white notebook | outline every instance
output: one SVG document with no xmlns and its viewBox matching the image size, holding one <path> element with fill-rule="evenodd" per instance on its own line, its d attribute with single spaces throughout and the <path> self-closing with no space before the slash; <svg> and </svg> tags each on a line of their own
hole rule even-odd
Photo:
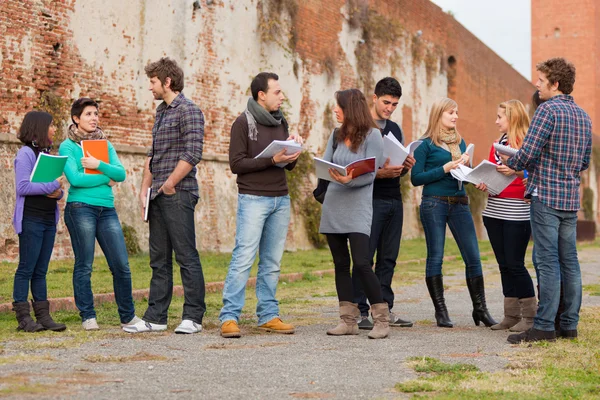
<svg viewBox="0 0 600 400">
<path fill-rule="evenodd" d="M 498 195 L 511 183 L 516 179 L 516 175 L 511 176 L 507 176 L 497 171 L 496 165 L 487 160 L 483 160 L 476 168 L 470 168 L 463 165 L 459 165 L 458 168 L 451 170 L 451 175 L 460 182 L 469 182 L 475 184 L 485 183 L 488 188 L 488 192 L 493 195 Z"/>
<path fill-rule="evenodd" d="M 409 154 L 413 156 L 416 149 L 422 142 L 421 140 L 417 140 L 412 142 L 408 145 L 406 147 L 401 144 L 393 134 L 389 133 L 383 137 L 384 145 L 383 155 L 385 159 L 389 158 L 390 160 L 389 166 L 398 166 L 403 164 Z"/>
</svg>

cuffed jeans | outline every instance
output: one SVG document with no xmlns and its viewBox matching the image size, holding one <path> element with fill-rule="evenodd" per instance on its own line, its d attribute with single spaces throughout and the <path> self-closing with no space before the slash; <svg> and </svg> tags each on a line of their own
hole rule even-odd
<svg viewBox="0 0 600 400">
<path fill-rule="evenodd" d="M 195 223 L 194 213 L 198 198 L 187 191 L 179 191 L 172 195 L 160 194 L 150 202 L 149 215 L 149 241 L 150 263 L 152 270 L 148 303 L 148 308 L 145 313 L 143 319 L 148 322 L 159 324 L 167 324 L 169 307 L 172 299 L 173 287 L 173 251 L 180 270 L 184 294 L 184 302 L 182 319 L 189 319 L 201 325 L 206 308 L 205 299 L 205 283 L 199 254 L 196 248 Z"/>
<path fill-rule="evenodd" d="M 258 301 L 256 312 L 259 326 L 280 315 L 278 302 L 275 297 L 280 271 L 280 264 L 284 249 L 290 217 L 290 196 L 269 197 L 244 194 L 238 194 L 237 220 L 235 245 L 224 286 L 223 293 L 223 307 L 219 316 L 219 321 L 224 322 L 229 320 L 238 321 L 244 304 L 246 284 L 249 278 L 250 271 L 256 257 L 257 250 L 259 255 L 258 270 L 256 281 L 256 294 Z"/>
<path fill-rule="evenodd" d="M 551 331 L 555 329 L 554 321 L 558 310 L 560 298 L 561 280 L 563 285 L 565 310 L 560 317 L 560 327 L 565 330 L 572 330 L 577 329 L 582 298 L 582 282 L 576 246 L 576 233 L 577 213 L 573 211 L 564 211 L 552 209 L 541 203 L 535 195 L 531 204 L 531 224 L 533 232 L 540 298 L 538 310 L 534 322 L 534 328 L 544 331 Z"/>
<path fill-rule="evenodd" d="M 442 268 L 447 224 L 450 228 L 451 232 L 458 246 L 466 267 L 465 272 L 467 278 L 482 276 L 482 269 L 476 233 L 471 213 L 468 204 L 450 204 L 442 200 L 429 196 L 423 196 L 420 208 L 420 216 L 425 235 L 427 248 L 426 271 L 426 277 L 442 275 Z"/>
<path fill-rule="evenodd" d="M 64 219 L 70 234 L 75 260 L 73 275 L 73 282 L 75 302 L 83 321 L 92 318 L 96 318 L 93 295 L 91 285 L 91 278 L 95 247 L 95 241 L 97 240 L 105 256 L 113 278 L 113 288 L 121 322 L 126 323 L 132 320 L 135 314 L 132 292 L 131 276 L 126 247 L 121 225 L 116 212 L 114 208 L 93 206 L 80 202 L 71 202 L 66 205 Z"/>
<path fill-rule="evenodd" d="M 50 220 L 32 217 L 24 216 L 22 223 L 22 230 L 19 236 L 19 263 L 14 278 L 13 298 L 14 302 L 28 302 L 29 287 L 31 286 L 31 292 L 32 296 L 35 301 L 43 301 L 47 300 L 47 290 L 46 277 L 49 263 L 53 249 L 56 232 L 56 226 L 54 218 Z"/>
<path fill-rule="evenodd" d="M 372 260 L 376 253 L 375 270 L 375 274 L 380 283 L 383 299 L 391 310 L 394 304 L 394 293 L 392 289 L 392 281 L 397 258 L 399 253 L 403 222 L 403 205 L 401 199 L 373 199 L 373 216 L 370 237 L 369 259 Z M 369 307 L 358 272 L 353 268 L 352 278 L 354 290 L 354 302 L 358 304 L 362 316 L 367 316 L 369 312 Z"/>
</svg>

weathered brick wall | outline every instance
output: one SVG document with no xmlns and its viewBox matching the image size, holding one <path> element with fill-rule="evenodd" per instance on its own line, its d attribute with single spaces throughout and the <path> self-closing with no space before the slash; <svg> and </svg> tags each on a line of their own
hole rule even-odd
<svg viewBox="0 0 600 400">
<path fill-rule="evenodd" d="M 227 164 L 230 124 L 245 107 L 251 77 L 263 69 L 277 72 L 288 99 L 285 108 L 292 130 L 305 136 L 309 152 L 322 155 L 324 143 L 334 125 L 331 113 L 335 90 L 351 87 L 370 88 L 376 80 L 389 75 L 399 78 L 404 90 L 401 107 L 393 116 L 414 140 L 425 130 L 430 105 L 437 98 L 449 95 L 459 102 L 461 119 L 458 127 L 468 142 L 476 143 L 476 162 L 484 157 L 497 133 L 494 123 L 497 103 L 513 97 L 528 102 L 533 86 L 440 8 L 427 1 L 305 0 L 215 0 L 210 6 L 203 0 L 201 10 L 193 10 L 191 1 L 109 0 L 100 3 L 81 0 L 28 0 L 4 2 L 0 14 L 0 66 L 0 167 L 1 200 L 7 205 L 0 212 L 0 259 L 15 259 L 16 238 L 10 225 L 14 200 L 14 174 L 11 161 L 18 146 L 13 137 L 24 114 L 34 108 L 53 106 L 56 117 L 66 122 L 66 110 L 73 99 L 85 95 L 100 100 L 100 123 L 117 147 L 129 178 L 116 188 L 116 206 L 122 221 L 136 227 L 142 248 L 147 249 L 147 226 L 140 221 L 137 197 L 145 149 L 150 143 L 150 133 L 156 104 L 148 91 L 143 66 L 165 54 L 180 61 L 186 76 L 184 93 L 202 108 L 206 116 L 205 159 L 198 167 L 201 197 L 196 215 L 198 244 L 202 250 L 230 250 L 234 245 L 236 196 L 235 178 Z M 405 237 L 420 235 L 415 212 L 420 190 L 412 190 L 406 200 Z M 293 216 L 287 244 L 289 249 L 310 247 L 300 214 Z M 61 221 L 55 256 L 64 257 L 70 253 L 69 239 Z M 314 179 L 302 185 L 308 190 Z M 449 56 L 456 62 L 448 66 Z"/>
</svg>

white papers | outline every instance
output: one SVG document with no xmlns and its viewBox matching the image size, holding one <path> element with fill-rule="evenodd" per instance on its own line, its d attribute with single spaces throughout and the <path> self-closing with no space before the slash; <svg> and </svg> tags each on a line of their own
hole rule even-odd
<svg viewBox="0 0 600 400">
<path fill-rule="evenodd" d="M 286 151 L 286 155 L 294 154 L 302 150 L 302 145 L 294 140 L 280 141 L 282 140 L 274 140 L 259 154 L 254 159 L 263 158 L 271 158 L 280 152 L 285 149 Z M 275 165 L 282 168 L 289 163 L 285 162 L 286 163 L 281 163 Z"/>
<path fill-rule="evenodd" d="M 332 168 L 338 171 L 343 176 L 347 176 L 353 170 L 353 179 L 363 174 L 375 171 L 375 167 L 376 157 L 371 157 L 358 160 L 351 163 L 344 167 L 328 161 L 314 157 L 316 173 L 317 177 L 324 180 L 335 182 L 335 180 L 329 175 L 329 169 Z"/>
<path fill-rule="evenodd" d="M 147 194 L 145 202 L 144 217 L 144 221 L 147 222 L 148 220 L 149 212 L 149 208 L 151 193 L 151 187 L 149 187 L 147 191 Z"/>
<path fill-rule="evenodd" d="M 469 158 L 469 166 L 471 167 L 473 166 L 474 148 L 474 144 L 472 143 L 468 145 L 465 152 L 467 154 Z"/>
<path fill-rule="evenodd" d="M 498 153 L 509 156 L 510 157 L 514 156 L 517 152 L 519 150 L 512 148 L 513 147 L 503 145 L 498 143 L 494 143 L 493 146 L 496 150 Z"/>
<path fill-rule="evenodd" d="M 458 168 L 451 170 L 451 174 L 453 177 L 461 182 L 465 181 L 475 184 L 486 183 L 489 194 L 496 195 L 501 193 L 509 184 L 513 182 L 516 176 L 506 176 L 496 170 L 497 165 L 485 160 L 473 169 L 460 164 Z"/>
<path fill-rule="evenodd" d="M 390 158 L 389 166 L 399 166 L 403 164 L 409 154 L 413 156 L 415 150 L 422 142 L 421 140 L 417 140 L 411 143 L 406 147 L 401 144 L 393 134 L 389 133 L 383 137 L 384 144 L 384 148 L 383 153 L 384 159 Z"/>
</svg>

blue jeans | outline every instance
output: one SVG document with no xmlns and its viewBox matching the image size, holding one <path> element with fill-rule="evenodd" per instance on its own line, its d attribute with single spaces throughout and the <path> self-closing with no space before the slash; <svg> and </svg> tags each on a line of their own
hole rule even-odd
<svg viewBox="0 0 600 400">
<path fill-rule="evenodd" d="M 442 275 L 442 268 L 447 224 L 450 228 L 451 232 L 458 246 L 466 267 L 465 272 L 467 278 L 482 276 L 482 269 L 476 233 L 471 213 L 468 204 L 449 204 L 443 200 L 428 196 L 423 196 L 420 208 L 420 216 L 425 235 L 427 248 L 426 271 L 426 277 Z"/>
<path fill-rule="evenodd" d="M 534 322 L 534 328 L 545 331 L 551 331 L 555 329 L 554 321 L 558 310 L 560 298 L 561 280 L 563 285 L 565 310 L 560 317 L 560 327 L 565 330 L 572 330 L 577 329 L 582 298 L 582 282 L 576 246 L 576 229 L 577 215 L 575 211 L 566 211 L 556 210 L 544 205 L 534 195 L 531 206 L 531 223 L 535 247 L 535 261 L 538 278 L 540 300 L 538 310 Z"/>
<path fill-rule="evenodd" d="M 246 284 L 258 250 L 259 258 L 256 286 L 258 324 L 261 325 L 280 315 L 278 303 L 275 297 L 280 271 L 280 264 L 284 249 L 290 217 L 290 196 L 269 197 L 243 194 L 238 194 L 238 201 L 236 235 L 235 244 L 223 291 L 223 307 L 219 316 L 221 323 L 230 320 L 238 321 L 244 304 Z"/>
<path fill-rule="evenodd" d="M 392 289 L 392 281 L 397 258 L 399 253 L 403 222 L 403 204 L 401 199 L 373 199 L 373 217 L 371 227 L 369 257 L 372 260 L 376 252 L 375 270 L 375 274 L 380 282 L 383 299 L 388 305 L 390 310 L 394 307 L 394 293 Z M 362 316 L 367 316 L 369 311 L 369 306 L 367 303 L 362 284 L 356 271 L 353 271 L 352 277 L 354 289 L 354 302 L 358 304 Z"/>
<path fill-rule="evenodd" d="M 82 320 L 96 318 L 93 295 L 91 285 L 91 278 L 95 247 L 95 241 L 97 240 L 105 256 L 113 278 L 113 288 L 121 322 L 126 323 L 132 320 L 135 315 L 134 305 L 132 295 L 132 283 L 127 251 L 121 226 L 115 208 L 93 206 L 80 202 L 71 202 L 66 205 L 64 219 L 70 235 L 75 259 L 73 274 L 73 282 L 75 302 L 79 310 Z"/>
<path fill-rule="evenodd" d="M 172 299 L 173 285 L 173 251 L 179 267 L 184 291 L 184 301 L 182 319 L 189 319 L 201 325 L 206 310 L 205 299 L 205 284 L 202 267 L 196 246 L 195 225 L 194 211 L 199 198 L 189 192 L 181 190 L 172 195 L 159 194 L 155 199 L 150 202 L 149 211 L 149 226 L 150 232 L 149 241 L 150 263 L 152 270 L 148 303 L 148 307 L 143 317 L 145 321 L 158 324 L 167 324 L 168 310 Z"/>
<path fill-rule="evenodd" d="M 13 298 L 14 302 L 28 302 L 29 287 L 31 286 L 31 293 L 35 301 L 43 301 L 47 300 L 47 294 L 46 275 L 54 244 L 56 232 L 56 225 L 54 220 L 48 220 L 37 218 L 24 216 L 22 223 L 22 231 L 19 235 L 19 263 L 14 278 Z"/>
</svg>

